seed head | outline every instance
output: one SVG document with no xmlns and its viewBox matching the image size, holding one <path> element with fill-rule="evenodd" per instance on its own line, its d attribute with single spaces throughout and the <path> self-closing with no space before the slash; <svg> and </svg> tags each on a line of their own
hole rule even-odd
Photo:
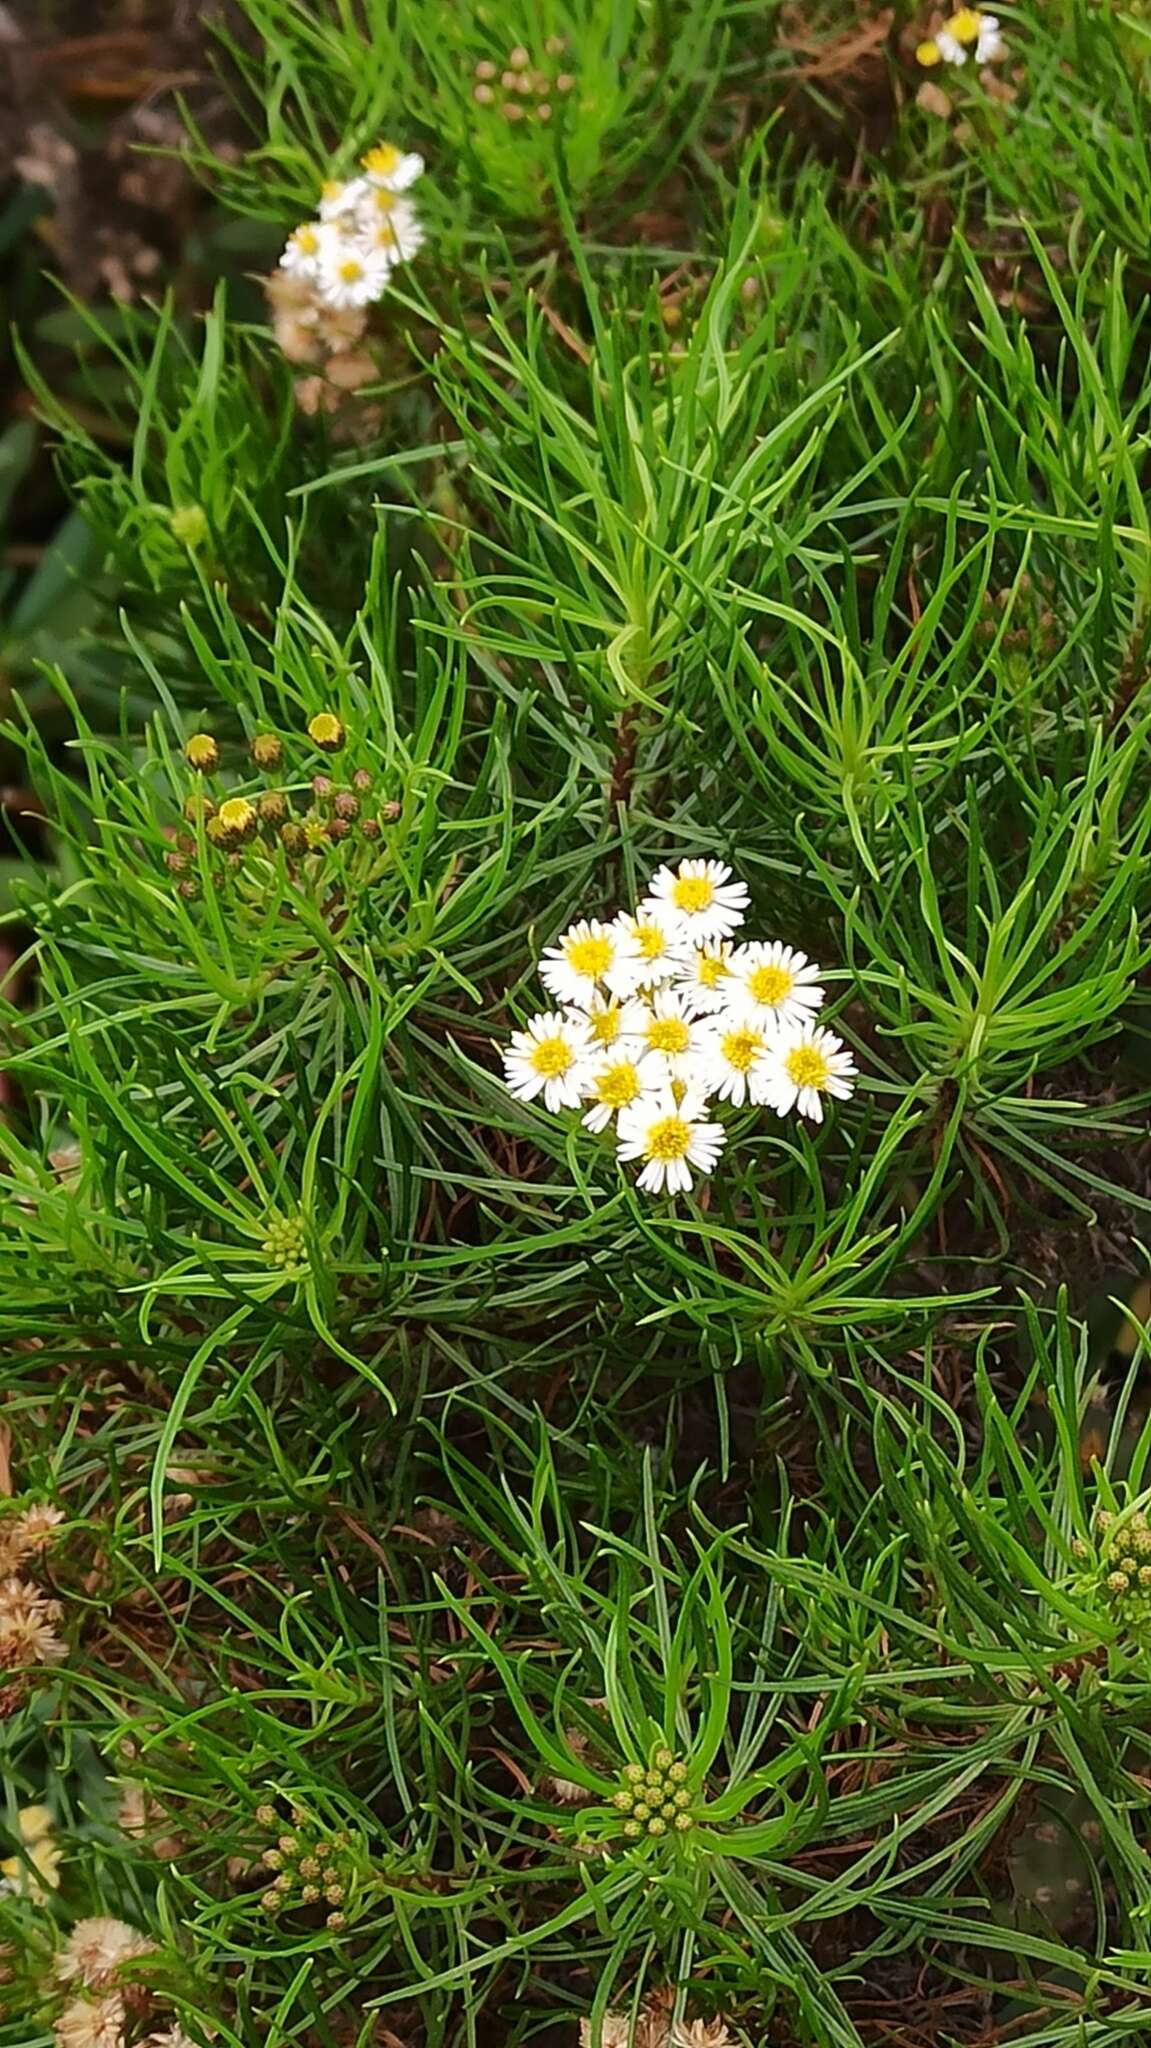
<svg viewBox="0 0 1151 2048">
<path fill-rule="evenodd" d="M 270 790 L 262 794 L 257 803 L 257 810 L 261 822 L 274 826 L 280 825 L 287 815 L 287 801 L 279 790 Z"/>
<path fill-rule="evenodd" d="M 304 853 L 308 846 L 308 839 L 303 827 L 295 821 L 288 821 L 281 826 L 279 835 L 281 844 L 290 855 L 298 855 Z"/>
<path fill-rule="evenodd" d="M 334 800 L 334 809 L 338 817 L 349 820 L 353 820 L 358 817 L 360 808 L 357 799 L 350 791 L 341 790 L 336 793 Z"/>
</svg>

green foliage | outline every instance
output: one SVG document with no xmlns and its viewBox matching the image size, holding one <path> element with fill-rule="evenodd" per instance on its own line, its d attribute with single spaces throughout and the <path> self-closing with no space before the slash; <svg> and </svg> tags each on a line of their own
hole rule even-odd
<svg viewBox="0 0 1151 2048">
<path fill-rule="evenodd" d="M 192 2040 L 245 2048 L 599 2041 L 665 2048 L 710 2039 L 848 2048 L 884 2041 L 1112 2048 L 1147 2037 L 1149 1410 L 1145 1384 L 1151 704 L 1142 22 L 1101 8 L 1006 20 L 1008 96 L 969 70 L 944 77 L 952 111 L 918 100 L 911 16 L 883 44 L 836 10 L 805 23 L 707 0 L 515 10 L 247 1 L 219 51 L 254 146 L 220 166 L 193 130 L 190 153 L 229 204 L 285 232 L 382 132 L 429 157 L 428 246 L 385 298 L 363 342 L 376 379 L 304 392 L 233 281 L 205 312 L 77 310 L 84 410 L 26 365 L 78 510 L 10 611 L 8 739 L 29 782 L 14 820 L 0 1155 L 0 1307 L 13 1513 L 50 1500 L 65 1520 L 0 1594 L 5 1810 L 0 2041 L 54 2040 L 66 1931 L 89 1914 L 118 1914 L 158 1944 L 122 2048 L 178 2015 Z M 750 885 L 753 925 L 813 956 L 860 1079 L 821 1125 L 741 1110 L 717 1172 L 685 1198 L 646 1197 L 602 1134 L 509 1095 L 498 1050 L 539 1005 L 538 956 L 570 921 L 634 903 L 661 861 L 717 856 Z M 65 1647 L 15 1669 L 12 1614 L 23 1600 Z M 57 1887 L 34 1878 L 44 1808 L 63 1856 Z M 30 434 L 0 443 L 0 493 L 18 490 Z"/>
</svg>

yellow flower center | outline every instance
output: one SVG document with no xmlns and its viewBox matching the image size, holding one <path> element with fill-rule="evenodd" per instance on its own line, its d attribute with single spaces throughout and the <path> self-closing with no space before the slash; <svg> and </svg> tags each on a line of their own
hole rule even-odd
<svg viewBox="0 0 1151 2048">
<path fill-rule="evenodd" d="M 639 1075 L 634 1063 L 622 1061 L 615 1065 L 604 1069 L 597 1078 L 595 1085 L 598 1102 L 613 1109 L 622 1108 L 634 1100 L 642 1090 Z"/>
<path fill-rule="evenodd" d="M 319 245 L 318 236 L 313 228 L 307 224 L 297 229 L 293 238 L 299 250 L 306 255 L 314 254 Z"/>
<path fill-rule="evenodd" d="M 333 179 L 324 181 L 321 188 L 321 196 L 324 201 L 329 202 L 338 198 L 345 189 L 342 181 Z"/>
<path fill-rule="evenodd" d="M 690 1042 L 690 1031 L 687 1022 L 678 1017 L 652 1018 L 644 1033 L 651 1050 L 665 1054 L 681 1054 L 688 1049 Z"/>
<path fill-rule="evenodd" d="M 618 1005 L 612 1004 L 590 1015 L 587 1020 L 590 1034 L 595 1042 L 608 1048 L 614 1045 L 620 1034 L 620 1021 Z"/>
<path fill-rule="evenodd" d="M 649 1159 L 667 1162 L 685 1157 L 691 1143 L 692 1127 L 686 1120 L 677 1116 L 669 1116 L 659 1120 L 648 1129 L 646 1140 L 646 1154 Z"/>
<path fill-rule="evenodd" d="M 400 162 L 401 153 L 396 146 L 388 143 L 381 143 L 368 151 L 361 160 L 364 169 L 370 173 L 381 177 L 389 175 L 395 171 Z"/>
<path fill-rule="evenodd" d="M 383 222 L 377 227 L 374 238 L 377 245 L 382 248 L 390 248 L 396 245 L 397 238 L 394 226 L 389 222 Z"/>
<path fill-rule="evenodd" d="M 564 952 L 566 962 L 576 974 L 594 980 L 601 978 L 611 965 L 615 949 L 607 936 L 591 934 L 565 941 Z"/>
<path fill-rule="evenodd" d="M 941 63 L 941 53 L 937 43 L 931 38 L 920 43 L 917 47 L 916 53 L 917 61 L 925 67 L 933 67 Z"/>
<path fill-rule="evenodd" d="M 357 282 L 364 276 L 363 267 L 359 261 L 352 256 L 343 260 L 338 267 L 338 275 L 344 282 L 351 283 Z"/>
<path fill-rule="evenodd" d="M 641 956 L 647 962 L 657 959 L 664 949 L 665 940 L 663 931 L 657 925 L 650 923 L 636 923 L 634 933 Z"/>
<path fill-rule="evenodd" d="M 963 8 L 954 14 L 947 23 L 947 31 L 959 42 L 963 44 L 973 43 L 978 40 L 982 25 L 982 16 L 979 11 L 969 8 Z"/>
<path fill-rule="evenodd" d="M 831 1070 L 826 1057 L 813 1046 L 801 1045 L 792 1049 L 785 1058 L 785 1067 L 789 1077 L 797 1089 L 825 1089 Z"/>
<path fill-rule="evenodd" d="M 530 1063 L 536 1072 L 545 1078 L 554 1078 L 564 1075 L 574 1063 L 574 1054 L 567 1040 L 558 1034 L 536 1041 L 530 1053 Z"/>
<path fill-rule="evenodd" d="M 697 957 L 696 973 L 699 984 L 707 990 L 714 991 L 728 972 L 728 967 L 721 956 L 702 954 Z"/>
<path fill-rule="evenodd" d="M 766 1006 L 775 1006 L 789 994 L 795 983 L 795 976 L 788 970 L 780 966 L 762 965 L 752 970 L 747 981 L 748 992 L 756 1003 Z"/>
<path fill-rule="evenodd" d="M 725 1034 L 721 1042 L 722 1055 L 727 1064 L 740 1073 L 747 1074 L 764 1045 L 763 1034 L 751 1029 L 738 1029 Z"/>
<path fill-rule="evenodd" d="M 225 801 L 219 808 L 218 816 L 221 827 L 226 831 L 245 830 L 254 819 L 255 815 L 252 805 L 245 798 L 233 798 Z"/>
<path fill-rule="evenodd" d="M 697 914 L 709 908 L 714 900 L 715 891 L 713 882 L 706 876 L 681 876 L 676 879 L 672 891 L 672 899 L 679 910 L 688 914 Z"/>
<path fill-rule="evenodd" d="M 377 211 L 382 214 L 387 214 L 393 211 L 397 203 L 396 195 L 383 188 L 377 188 L 372 195 L 372 204 Z"/>
</svg>

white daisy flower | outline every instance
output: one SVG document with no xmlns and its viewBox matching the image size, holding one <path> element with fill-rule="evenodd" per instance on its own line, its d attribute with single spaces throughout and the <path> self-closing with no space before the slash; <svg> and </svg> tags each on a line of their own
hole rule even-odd
<svg viewBox="0 0 1151 2048">
<path fill-rule="evenodd" d="M 692 1185 L 692 1168 L 703 1174 L 711 1172 L 727 1138 L 722 1125 L 703 1120 L 704 1103 L 688 1089 L 679 1100 L 670 1085 L 643 1096 L 620 1111 L 617 1128 L 618 1155 L 621 1161 L 644 1160 L 637 1184 L 650 1193 L 688 1191 Z"/>
<path fill-rule="evenodd" d="M 771 1047 L 764 1077 L 764 1100 L 782 1116 L 796 1107 L 800 1114 L 818 1122 L 823 1118 L 822 1098 L 825 1094 L 840 1099 L 849 1098 L 856 1070 L 852 1056 L 833 1032 L 809 1023 L 777 1039 Z"/>
<path fill-rule="evenodd" d="M 718 941 L 704 947 L 694 947 L 682 957 L 674 978 L 674 985 L 699 1014 L 714 1014 L 726 1008 L 729 1002 L 730 976 L 732 949 L 729 941 Z"/>
<path fill-rule="evenodd" d="M 668 913 L 681 940 L 697 945 L 728 936 L 742 923 L 748 903 L 748 889 L 745 883 L 730 881 L 731 867 L 715 860 L 685 859 L 675 869 L 662 865 L 653 878 L 650 895 L 640 906 L 642 914 Z"/>
<path fill-rule="evenodd" d="M 529 1102 L 542 1092 L 546 1109 L 553 1112 L 578 1106 L 581 1099 L 582 1068 L 591 1049 L 585 1024 L 580 1020 L 553 1012 L 534 1015 L 524 1030 L 514 1032 L 503 1056 L 507 1086 L 517 1099 Z"/>
<path fill-rule="evenodd" d="M 587 1007 L 596 995 L 598 984 L 609 981 L 613 968 L 624 975 L 632 954 L 627 935 L 597 919 L 583 919 L 569 927 L 554 947 L 545 950 L 540 963 L 540 977 L 549 992 L 562 1001 Z"/>
<path fill-rule="evenodd" d="M 289 237 L 280 259 L 280 270 L 308 281 L 316 277 L 326 237 L 322 224 L 307 221 L 299 225 Z"/>
<path fill-rule="evenodd" d="M 651 1086 L 650 1063 L 615 1052 L 587 1063 L 581 1079 L 582 1095 L 593 1104 L 582 1119 L 586 1127 L 597 1133 L 603 1130 L 616 1114 L 640 1098 Z M 645 1069 L 649 1076 L 645 1082 Z"/>
<path fill-rule="evenodd" d="M 615 927 L 626 938 L 630 951 L 622 958 L 619 970 L 607 977 L 608 986 L 617 994 L 631 994 L 637 990 L 657 987 L 677 973 L 682 963 L 683 949 L 674 918 L 667 910 L 644 907 L 638 914 L 622 913 L 614 920 Z"/>
<path fill-rule="evenodd" d="M 981 66 L 994 61 L 1006 52 L 1006 43 L 1000 32 L 998 18 L 988 14 L 981 14 L 979 35 L 977 39 L 974 55 L 975 62 Z"/>
<path fill-rule="evenodd" d="M 731 1013 L 711 1020 L 709 1044 L 702 1066 L 706 1092 L 739 1108 L 747 1101 L 762 1103 L 767 1099 L 766 1091 L 770 1070 L 768 1056 L 774 1042 L 774 1034 L 752 1020 Z"/>
<path fill-rule="evenodd" d="M 360 177 L 349 180 L 327 180 L 322 187 L 319 208 L 320 222 L 337 224 L 346 228 L 350 226 L 368 191 L 368 181 Z"/>
<path fill-rule="evenodd" d="M 369 183 L 397 192 L 405 191 L 423 174 L 425 160 L 415 152 L 405 153 L 389 142 L 381 142 L 366 153 L 361 159 L 361 165 Z"/>
<path fill-rule="evenodd" d="M 804 954 L 777 942 L 751 942 L 738 948 L 731 959 L 729 977 L 725 985 L 728 1007 L 764 1025 L 798 1025 L 824 1004 L 825 992 L 818 982 L 819 969 Z"/>
<path fill-rule="evenodd" d="M 426 239 L 425 232 L 413 206 L 408 202 L 397 199 L 384 188 L 376 188 L 371 197 L 377 202 L 386 199 L 392 202 L 389 209 L 383 210 L 366 206 L 357 214 L 360 228 L 367 245 L 385 256 L 390 263 L 408 262 L 414 258 Z"/>
<path fill-rule="evenodd" d="M 644 1059 L 652 1065 L 651 1085 L 694 1080 L 709 1050 L 709 1021 L 696 1015 L 684 997 L 675 990 L 665 987 L 655 991 L 646 1013 L 640 1037 Z"/>
<path fill-rule="evenodd" d="M 385 291 L 391 265 L 385 256 L 337 234 L 325 247 L 321 256 L 318 277 L 318 289 L 323 302 L 338 310 L 366 307 L 380 298 Z"/>
<path fill-rule="evenodd" d="M 993 61 L 1005 53 L 1006 45 L 1000 32 L 998 18 L 973 8 L 962 8 L 952 15 L 935 35 L 919 45 L 916 55 L 922 65 L 933 66 L 942 62 L 962 66 L 971 56 L 980 67 Z"/>
<path fill-rule="evenodd" d="M 595 1054 L 611 1050 L 619 1057 L 633 1057 L 641 1051 L 643 1031 L 649 1016 L 647 1004 L 635 999 L 620 999 L 596 993 L 577 1019 L 586 1029 Z"/>
</svg>

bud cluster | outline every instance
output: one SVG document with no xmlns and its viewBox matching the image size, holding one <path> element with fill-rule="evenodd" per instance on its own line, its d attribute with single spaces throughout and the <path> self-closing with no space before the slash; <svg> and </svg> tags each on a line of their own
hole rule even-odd
<svg viewBox="0 0 1151 2048">
<path fill-rule="evenodd" d="M 1060 643 L 1058 619 L 1043 591 L 1036 586 L 1030 574 L 1024 571 L 1013 586 L 984 592 L 976 628 L 977 639 L 986 645 L 999 636 L 1003 614 L 1011 609 L 1013 623 L 1000 635 L 999 646 L 1004 657 L 1009 681 L 1020 684 L 1028 680 L 1034 668 L 1051 660 Z"/>
<path fill-rule="evenodd" d="M 284 1273 L 295 1274 L 308 1265 L 308 1258 L 305 1228 L 302 1216 L 298 1214 L 290 1216 L 272 1216 L 267 1223 L 262 1248 L 270 1264 Z"/>
<path fill-rule="evenodd" d="M 515 124 L 530 117 L 546 125 L 552 119 L 556 104 L 572 92 L 577 78 L 564 64 L 565 40 L 558 35 L 547 38 L 540 61 L 536 62 L 523 44 L 513 46 L 502 64 L 484 58 L 474 66 L 473 99 L 477 105 L 492 108 L 504 121 Z"/>
<path fill-rule="evenodd" d="M 364 1841 L 345 1830 L 325 1831 L 299 1808 L 291 1809 L 290 1824 L 262 1854 L 262 1865 L 273 1874 L 271 1883 L 261 1896 L 260 1904 L 268 1915 L 314 1907 L 324 1909 L 324 1924 L 335 1933 L 347 1926 L 348 1910 L 358 1890 L 365 1861 Z M 263 1829 L 281 1828 L 283 1824 L 271 1803 L 259 1806 L 255 1818 Z"/>
<path fill-rule="evenodd" d="M 1095 1518 L 1095 1531 L 1098 1543 L 1098 1588 L 1113 1618 L 1127 1627 L 1135 1627 L 1141 1632 L 1151 1629 L 1151 1526 L 1145 1513 L 1140 1511 L 1120 1517 L 1102 1509 Z"/>
<path fill-rule="evenodd" d="M 626 1765 L 621 1774 L 619 1790 L 613 1795 L 612 1804 L 622 1819 L 621 1832 L 627 1841 L 637 1841 L 643 1838 L 681 1838 L 694 1828 L 693 1793 L 689 1785 L 689 1767 L 665 1746 L 654 1750 L 647 1766 L 637 1763 Z"/>
<path fill-rule="evenodd" d="M 357 768 L 344 784 L 335 782 L 330 774 L 318 773 L 289 789 L 276 785 L 224 795 L 217 803 L 203 786 L 221 767 L 221 746 L 211 734 L 196 731 L 185 741 L 184 756 L 197 778 L 182 808 L 186 824 L 201 824 L 209 847 L 224 857 L 212 874 L 213 884 L 221 886 L 231 871 L 244 867 L 245 848 L 269 854 L 278 846 L 291 862 L 322 853 L 349 840 L 370 845 L 380 840 L 384 827 L 397 821 L 403 807 L 396 801 L 372 802 L 373 776 L 367 768 Z M 191 901 L 199 894 L 196 838 L 187 832 L 179 834 L 165 856 L 165 866 L 177 880 L 178 893 Z M 348 732 L 333 712 L 321 711 L 308 720 L 306 731 L 311 747 L 332 757 L 344 750 Z M 276 732 L 260 731 L 250 741 L 248 751 L 253 768 L 263 777 L 276 777 L 285 762 L 285 740 Z"/>
</svg>

